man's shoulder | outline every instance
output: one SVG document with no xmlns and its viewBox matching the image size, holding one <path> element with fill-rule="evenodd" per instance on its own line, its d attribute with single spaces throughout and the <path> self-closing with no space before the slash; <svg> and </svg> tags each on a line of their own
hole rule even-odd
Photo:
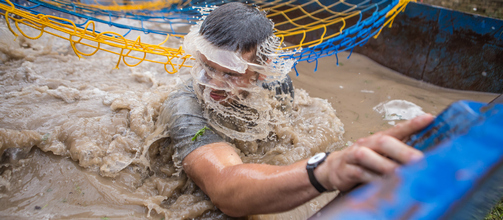
<svg viewBox="0 0 503 220">
<path fill-rule="evenodd" d="M 171 93 L 169 95 L 162 107 L 160 118 L 165 121 L 167 130 L 169 134 L 171 147 L 174 147 L 176 153 L 174 157 L 179 164 L 189 153 L 198 148 L 205 145 L 217 142 L 222 142 L 223 140 L 219 135 L 213 132 L 207 122 L 207 120 L 203 115 L 203 107 L 194 90 L 191 82 L 187 82 L 177 87 L 177 89 Z"/>
<path fill-rule="evenodd" d="M 163 105 L 166 110 L 175 111 L 183 111 L 187 112 L 202 111 L 201 103 L 194 91 L 192 84 L 192 82 L 188 82 L 180 84 L 182 85 L 177 86 L 175 90 L 169 94 L 166 100 Z"/>
<path fill-rule="evenodd" d="M 176 86 L 173 92 L 172 92 L 168 95 L 168 99 L 178 97 L 188 97 L 197 99 L 197 97 L 194 90 L 192 80 L 188 80 L 186 81 L 185 81 Z"/>
</svg>

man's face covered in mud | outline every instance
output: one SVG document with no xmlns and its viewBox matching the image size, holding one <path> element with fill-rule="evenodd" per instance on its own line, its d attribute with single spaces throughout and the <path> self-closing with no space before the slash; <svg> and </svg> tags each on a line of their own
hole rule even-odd
<svg viewBox="0 0 503 220">
<path fill-rule="evenodd" d="M 210 125 L 229 137 L 243 140 L 247 140 L 261 139 L 265 138 L 271 129 L 270 118 L 270 112 L 277 101 L 273 96 L 271 91 L 262 87 L 262 83 L 265 77 L 258 72 L 248 68 L 241 72 L 223 66 L 209 59 L 203 54 L 199 52 L 196 56 L 196 62 L 191 72 L 194 80 L 194 88 L 199 98 L 204 102 L 205 110 L 205 115 L 209 120 Z M 251 52 L 243 54 L 243 60 L 253 60 L 254 53 Z"/>
<path fill-rule="evenodd" d="M 266 138 L 272 130 L 272 126 L 284 120 L 284 113 L 279 110 L 280 102 L 275 96 L 276 88 L 265 88 L 261 85 L 265 83 L 275 82 L 284 79 L 293 66 L 294 60 L 281 58 L 286 53 L 278 52 L 280 40 L 272 34 L 264 43 L 249 51 L 232 51 L 221 48 L 214 45 L 199 34 L 199 26 L 195 25 L 185 37 L 184 42 L 184 49 L 196 59 L 191 72 L 195 92 L 204 105 L 204 114 L 211 127 L 231 138 L 249 141 Z"/>
<path fill-rule="evenodd" d="M 260 85 L 265 78 L 265 76 L 256 71 L 254 71 L 249 68 L 243 73 L 238 72 L 222 66 L 210 60 L 200 53 L 198 53 L 196 58 L 197 62 L 193 70 L 195 74 L 200 80 L 199 85 L 201 90 L 208 88 L 209 90 L 209 95 L 212 100 L 218 102 L 223 105 L 228 106 L 234 103 L 245 100 L 250 94 L 250 92 L 256 92 L 260 93 L 263 89 Z M 242 58 L 247 61 L 253 60 L 255 56 L 253 52 L 248 52 L 243 54 Z"/>
</svg>

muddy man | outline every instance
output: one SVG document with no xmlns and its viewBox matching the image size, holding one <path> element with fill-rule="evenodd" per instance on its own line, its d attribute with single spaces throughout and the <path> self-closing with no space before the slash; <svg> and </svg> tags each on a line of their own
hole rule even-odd
<svg viewBox="0 0 503 220">
<path fill-rule="evenodd" d="M 240 3 L 228 3 L 217 8 L 208 15 L 202 23 L 194 26 L 184 40 L 184 49 L 195 57 L 196 62 L 191 71 L 191 82 L 173 94 L 169 96 L 165 103 L 165 108 L 168 113 L 167 123 L 171 144 L 175 149 L 174 159 L 188 176 L 209 196 L 211 200 L 221 211 L 230 216 L 242 216 L 286 211 L 296 207 L 327 191 L 348 191 L 358 184 L 368 182 L 394 171 L 398 166 L 423 158 L 423 153 L 408 146 L 401 141 L 425 127 L 434 119 L 431 115 L 420 116 L 412 120 L 401 123 L 392 128 L 358 140 L 355 144 L 342 150 L 329 153 L 319 153 L 310 158 L 285 166 L 280 166 L 261 164 L 244 164 L 232 145 L 225 136 L 249 141 L 266 138 L 269 132 L 268 127 L 274 115 L 262 116 L 274 112 L 288 116 L 288 106 L 293 98 L 293 88 L 287 75 L 295 61 L 282 58 L 276 50 L 280 43 L 273 33 L 274 24 L 259 9 Z M 263 97 L 270 97 L 273 91 L 272 101 Z"/>
</svg>

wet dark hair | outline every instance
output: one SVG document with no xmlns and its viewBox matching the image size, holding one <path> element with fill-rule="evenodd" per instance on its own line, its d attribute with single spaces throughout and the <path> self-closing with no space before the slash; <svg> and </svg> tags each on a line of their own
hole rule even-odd
<svg viewBox="0 0 503 220">
<path fill-rule="evenodd" d="M 232 2 L 220 6 L 209 14 L 202 24 L 199 32 L 203 37 L 214 45 L 221 48 L 232 51 L 248 52 L 256 50 L 257 46 L 264 42 L 269 37 L 273 34 L 273 23 L 265 15 L 265 13 L 252 6 L 237 2 Z"/>
</svg>

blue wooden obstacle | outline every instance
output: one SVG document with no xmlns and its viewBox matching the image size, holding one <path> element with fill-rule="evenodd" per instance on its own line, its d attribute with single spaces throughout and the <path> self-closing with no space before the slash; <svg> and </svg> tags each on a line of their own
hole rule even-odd
<svg viewBox="0 0 503 220">
<path fill-rule="evenodd" d="M 425 151 L 425 158 L 421 160 L 398 169 L 395 174 L 363 186 L 333 201 L 310 219 L 456 219 L 483 219 L 493 205 L 497 203 L 503 195 L 503 104 L 489 104 L 466 101 L 460 101 L 453 104 L 437 117 L 433 123 L 421 132 L 411 138 L 410 145 Z"/>
</svg>

